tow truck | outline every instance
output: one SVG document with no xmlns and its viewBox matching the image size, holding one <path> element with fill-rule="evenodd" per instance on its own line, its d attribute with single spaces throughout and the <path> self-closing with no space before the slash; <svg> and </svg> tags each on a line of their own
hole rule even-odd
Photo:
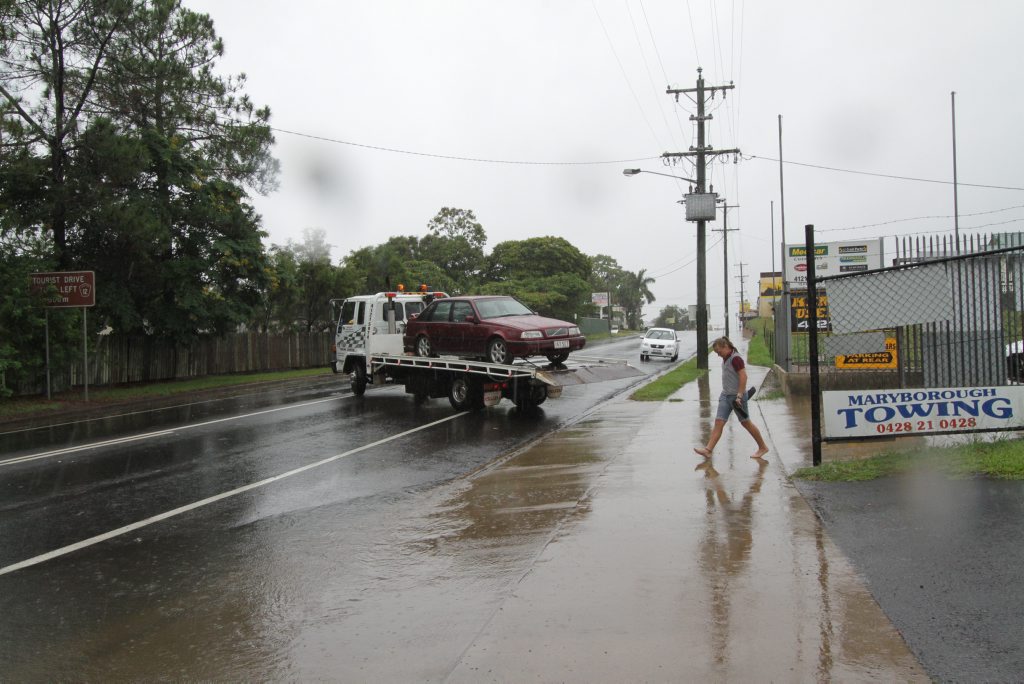
<svg viewBox="0 0 1024 684">
<path fill-rule="evenodd" d="M 454 410 L 463 411 L 495 406 L 505 397 L 522 409 L 539 406 L 547 400 L 559 397 L 564 387 L 643 375 L 625 361 L 575 356 L 565 363 L 540 365 L 527 359 L 510 364 L 498 364 L 462 357 L 422 357 L 404 353 L 402 337 L 408 318 L 422 311 L 430 302 L 448 295 L 421 287 L 417 292 L 407 292 L 400 286 L 398 290 L 331 300 L 332 308 L 337 312 L 335 342 L 332 348 L 331 368 L 335 373 L 348 375 L 353 395 L 362 396 L 369 385 L 400 385 L 420 403 L 432 398 L 447 397 Z"/>
</svg>

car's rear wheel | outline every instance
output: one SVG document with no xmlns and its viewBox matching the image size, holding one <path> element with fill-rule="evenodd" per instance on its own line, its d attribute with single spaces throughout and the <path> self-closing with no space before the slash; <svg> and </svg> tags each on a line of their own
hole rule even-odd
<svg viewBox="0 0 1024 684">
<path fill-rule="evenodd" d="M 417 338 L 415 346 L 416 355 L 422 357 L 431 357 L 436 355 L 434 351 L 433 346 L 429 338 L 424 335 L 422 335 Z"/>
<path fill-rule="evenodd" d="M 513 359 L 505 340 L 499 337 L 491 339 L 488 343 L 486 353 L 486 357 L 489 362 L 499 364 L 511 364 Z"/>
<path fill-rule="evenodd" d="M 553 364 L 560 364 L 565 362 L 569 358 L 569 353 L 566 352 L 564 353 L 548 354 L 546 358 Z"/>
</svg>

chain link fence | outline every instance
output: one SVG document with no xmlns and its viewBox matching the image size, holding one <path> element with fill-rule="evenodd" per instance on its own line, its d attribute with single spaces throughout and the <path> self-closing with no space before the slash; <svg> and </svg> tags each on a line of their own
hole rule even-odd
<svg viewBox="0 0 1024 684">
<path fill-rule="evenodd" d="M 815 463 L 820 462 L 820 442 L 924 434 L 1022 429 L 1020 415 L 1024 398 L 1024 244 L 1018 234 L 956 240 L 901 241 L 891 267 L 817 278 L 811 269 L 807 292 L 787 293 L 779 308 L 790 316 L 776 316 L 776 347 L 787 352 L 788 371 L 806 368 L 811 374 L 812 418 L 824 417 L 825 425 L 815 424 Z M 809 226 L 807 250 L 814 254 L 813 228 Z"/>
</svg>

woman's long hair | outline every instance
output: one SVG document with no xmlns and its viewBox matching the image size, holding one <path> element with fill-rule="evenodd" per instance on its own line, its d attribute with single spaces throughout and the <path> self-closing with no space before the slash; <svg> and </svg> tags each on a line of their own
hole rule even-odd
<svg viewBox="0 0 1024 684">
<path fill-rule="evenodd" d="M 733 352 L 737 351 L 736 347 L 733 344 L 726 336 L 715 339 L 711 347 L 715 350 L 727 347 Z"/>
</svg>

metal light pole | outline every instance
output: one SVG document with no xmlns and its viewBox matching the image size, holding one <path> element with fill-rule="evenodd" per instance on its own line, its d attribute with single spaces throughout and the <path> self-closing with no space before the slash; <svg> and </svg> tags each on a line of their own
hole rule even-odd
<svg viewBox="0 0 1024 684">
<path fill-rule="evenodd" d="M 698 347 L 698 367 L 706 368 L 707 359 L 706 354 L 700 353 L 700 349 L 707 349 L 707 321 L 704 289 L 704 260 L 703 227 L 702 222 L 698 242 L 698 311 L 697 315 Z M 690 183 L 692 193 L 692 185 L 700 185 L 697 180 L 679 176 L 635 168 L 623 169 L 623 175 L 629 177 L 644 173 L 678 179 Z M 701 360 L 706 365 L 700 366 Z"/>
<path fill-rule="evenodd" d="M 951 94 L 952 133 L 953 168 L 954 209 L 954 227 L 955 235 L 956 251 L 958 254 L 960 250 L 959 231 L 958 192 L 957 165 L 956 131 L 955 112 L 955 90 Z"/>
<path fill-rule="evenodd" d="M 689 178 L 657 172 L 650 171 L 637 168 L 628 168 L 623 170 L 623 175 L 628 177 L 637 175 L 643 173 L 668 177 L 686 181 L 694 185 L 697 181 Z"/>
</svg>

